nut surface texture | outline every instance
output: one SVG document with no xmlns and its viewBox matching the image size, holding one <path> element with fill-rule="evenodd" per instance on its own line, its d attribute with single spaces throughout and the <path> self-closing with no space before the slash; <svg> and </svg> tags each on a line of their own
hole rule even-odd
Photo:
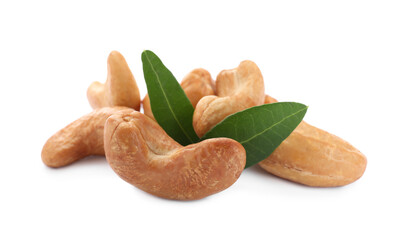
<svg viewBox="0 0 408 240">
<path fill-rule="evenodd" d="M 265 97 L 264 104 L 274 103 L 278 102 L 276 99 L 266 94 L 265 93 Z"/>
<path fill-rule="evenodd" d="M 180 84 L 184 91 L 186 95 L 192 104 L 195 109 L 198 102 L 202 97 L 210 95 L 215 95 L 215 84 L 210 74 L 207 70 L 200 68 L 195 69 L 185 76 Z M 143 106 L 144 114 L 153 119 L 154 119 L 150 104 L 150 100 L 147 94 L 143 100 Z"/>
<path fill-rule="evenodd" d="M 230 115 L 254 106 L 260 105 L 264 103 L 264 84 L 261 72 L 254 62 L 247 60 L 240 63 L 238 67 L 234 69 L 221 71 L 217 77 L 216 82 L 216 90 L 217 96 L 207 96 L 202 98 L 198 103 L 194 112 L 193 119 L 193 126 L 198 136 L 201 137 L 214 126 Z"/>
<path fill-rule="evenodd" d="M 200 99 L 206 96 L 211 95 L 215 95 L 215 83 L 210 74 L 207 70 L 200 68 L 199 69 L 195 69 L 185 76 L 181 83 L 181 87 L 182 87 L 193 106 L 195 108 Z"/>
<path fill-rule="evenodd" d="M 206 140 L 199 143 L 183 147 L 169 137 L 161 127 L 153 120 L 141 113 L 135 111 L 131 113 L 120 113 L 112 115 L 106 122 L 105 129 L 105 148 L 107 160 L 115 172 L 125 181 L 148 193 L 164 198 L 182 200 L 188 200 L 199 199 L 221 191 L 229 187 L 237 180 L 244 168 L 246 159 L 245 149 L 236 141 L 226 138 L 219 138 Z"/>
<path fill-rule="evenodd" d="M 117 106 L 124 106 L 138 110 L 140 109 L 140 100 L 139 89 L 124 57 L 118 51 L 112 51 L 109 56 L 107 61 L 108 71 L 107 79 L 105 84 L 98 82 L 94 82 L 88 87 L 87 94 L 88 100 L 92 108 L 110 107 Z"/>
<path fill-rule="evenodd" d="M 294 130 L 288 138 L 284 140 L 274 152 L 264 160 L 259 163 L 261 167 L 270 173 L 285 179 L 305 185 L 319 187 L 331 187 L 347 185 L 359 179 L 363 174 L 366 167 L 367 161 L 365 156 L 349 143 L 336 136 L 325 131 L 310 125 L 302 121 L 298 127 Z M 267 98 L 265 103 L 272 103 Z"/>
<path fill-rule="evenodd" d="M 126 107 L 106 107 L 104 108 L 97 109 L 86 115 L 78 119 L 59 131 L 49 138 L 43 147 L 41 155 L 44 164 L 50 167 L 62 167 L 90 155 L 104 155 L 104 146 L 103 141 L 104 127 L 106 119 L 114 113 L 120 111 L 134 111 Z"/>
</svg>

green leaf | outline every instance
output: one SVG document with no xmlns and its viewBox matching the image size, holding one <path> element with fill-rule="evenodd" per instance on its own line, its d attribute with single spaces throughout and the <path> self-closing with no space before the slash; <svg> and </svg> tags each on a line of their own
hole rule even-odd
<svg viewBox="0 0 408 240">
<path fill-rule="evenodd" d="M 271 154 L 290 134 L 299 124 L 302 120 L 307 110 L 307 106 L 299 103 L 289 102 L 280 102 L 278 103 L 266 104 L 259 106 L 253 107 L 229 116 L 215 126 L 203 136 L 202 140 L 210 138 L 225 137 L 233 139 L 242 144 L 246 151 L 247 157 L 246 168 L 251 166 L 263 160 Z"/>
<path fill-rule="evenodd" d="M 152 52 L 146 49 L 142 54 L 142 58 L 144 75 L 149 95 L 152 112 L 156 120 L 169 136 L 182 145 L 186 145 L 198 142 L 199 139 L 194 130 L 192 123 L 194 108 L 176 79 L 171 72 L 167 69 L 159 58 Z"/>
</svg>

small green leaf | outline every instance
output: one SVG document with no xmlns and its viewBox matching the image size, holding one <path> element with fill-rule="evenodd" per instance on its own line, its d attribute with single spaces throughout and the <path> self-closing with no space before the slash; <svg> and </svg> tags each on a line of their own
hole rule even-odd
<svg viewBox="0 0 408 240">
<path fill-rule="evenodd" d="M 156 120 L 169 136 L 182 145 L 186 145 L 198 142 L 199 139 L 195 132 L 192 124 L 192 120 L 194 109 L 188 98 L 178 82 L 171 72 L 167 69 L 159 58 L 152 52 L 146 49 L 142 54 L 142 58 L 144 75 L 149 95 L 152 112 Z"/>
<path fill-rule="evenodd" d="M 302 120 L 307 110 L 307 106 L 299 103 L 289 102 L 280 102 L 278 103 L 266 104 L 259 106 L 253 107 L 229 116 L 215 126 L 203 136 L 202 140 L 210 138 L 225 137 L 233 139 L 242 144 L 246 151 L 247 157 L 246 168 L 251 166 L 263 160 L 271 154 L 290 134 L 299 124 Z"/>
</svg>

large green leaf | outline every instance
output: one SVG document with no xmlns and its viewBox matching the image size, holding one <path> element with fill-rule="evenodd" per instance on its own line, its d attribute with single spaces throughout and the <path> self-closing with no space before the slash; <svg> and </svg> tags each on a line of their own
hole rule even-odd
<svg viewBox="0 0 408 240">
<path fill-rule="evenodd" d="M 144 75 L 149 95 L 152 112 L 156 120 L 169 136 L 182 145 L 186 145 L 198 142 L 199 139 L 195 132 L 192 124 L 192 120 L 194 109 L 188 98 L 178 82 L 171 72 L 167 69 L 159 58 L 152 51 L 147 50 L 142 53 L 142 58 Z"/>
<path fill-rule="evenodd" d="M 307 110 L 307 106 L 299 103 L 289 102 L 280 102 L 253 107 L 229 116 L 215 126 L 203 136 L 202 140 L 210 138 L 225 137 L 233 139 L 237 141 L 243 145 L 246 151 L 247 157 L 246 168 L 251 166 L 263 160 L 271 154 L 290 134 L 299 124 L 302 120 Z"/>
</svg>

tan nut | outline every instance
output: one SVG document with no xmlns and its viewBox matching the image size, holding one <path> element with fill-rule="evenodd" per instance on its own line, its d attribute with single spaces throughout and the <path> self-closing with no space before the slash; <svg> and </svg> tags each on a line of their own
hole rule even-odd
<svg viewBox="0 0 408 240">
<path fill-rule="evenodd" d="M 110 107 L 117 106 L 124 106 L 138 110 L 140 109 L 140 100 L 139 89 L 124 57 L 118 51 L 112 51 L 109 56 L 107 61 L 108 69 L 108 76 L 105 84 L 98 82 L 94 82 L 88 87 L 87 94 L 88 100 L 92 108 Z"/>
<path fill-rule="evenodd" d="M 223 120 L 227 116 L 254 106 L 263 104 L 264 100 L 264 84 L 262 75 L 259 69 L 255 63 L 247 60 L 240 63 L 240 64 L 236 69 L 222 71 L 217 77 L 216 84 L 216 88 L 217 96 L 207 96 L 202 98 L 197 105 L 193 117 L 193 126 L 198 136 L 201 137 L 214 126 Z"/>
<path fill-rule="evenodd" d="M 152 112 L 150 103 L 150 99 L 148 94 L 146 94 L 142 102 L 143 109 L 143 113 L 150 118 L 154 120 L 155 120 L 154 116 Z"/>
<path fill-rule="evenodd" d="M 193 106 L 195 108 L 198 102 L 202 97 L 215 94 L 215 90 L 214 81 L 211 77 L 210 73 L 207 70 L 200 68 L 195 69 L 185 76 L 180 85 L 182 87 Z M 144 114 L 150 117 L 150 118 L 154 119 L 153 113 L 152 113 L 150 104 L 150 100 L 147 94 L 143 100 L 143 104 Z"/>
<path fill-rule="evenodd" d="M 185 77 L 180 84 L 193 106 L 195 108 L 200 99 L 205 96 L 211 95 L 215 95 L 215 84 L 209 72 L 205 69 L 199 68 L 192 71 L 187 75 Z"/>
<path fill-rule="evenodd" d="M 72 163 L 89 155 L 104 155 L 104 148 L 103 141 L 104 127 L 106 119 L 114 113 L 121 111 L 134 111 L 126 107 L 106 107 L 104 108 L 97 109 L 86 115 L 78 119 L 59 131 L 49 138 L 43 147 L 41 155 L 44 163 L 45 164 L 50 167 L 61 167 Z"/>
<path fill-rule="evenodd" d="M 264 104 L 274 103 L 278 102 L 276 99 L 268 95 L 265 95 Z"/>
<path fill-rule="evenodd" d="M 115 114 L 108 118 L 105 127 L 105 148 L 107 160 L 115 172 L 124 180 L 142 190 L 157 196 L 170 199 L 187 200 L 199 199 L 221 191 L 229 187 L 237 180 L 244 168 L 246 156 L 244 148 L 236 141 L 226 138 L 219 138 L 206 140 L 199 143 L 183 147 L 169 137 L 157 123 L 143 114 L 135 111 L 131 113 L 121 113 Z"/>
<path fill-rule="evenodd" d="M 303 121 L 299 125 L 284 142 L 267 158 L 259 163 L 262 168 L 271 173 L 282 178 L 306 185 L 320 187 L 333 187 L 346 185 L 355 181 L 361 177 L 365 170 L 367 162 L 366 157 L 354 147 L 347 142 L 338 137 L 320 129 L 310 125 Z M 275 102 L 270 98 L 266 98 L 264 103 L 270 103 Z"/>
</svg>

